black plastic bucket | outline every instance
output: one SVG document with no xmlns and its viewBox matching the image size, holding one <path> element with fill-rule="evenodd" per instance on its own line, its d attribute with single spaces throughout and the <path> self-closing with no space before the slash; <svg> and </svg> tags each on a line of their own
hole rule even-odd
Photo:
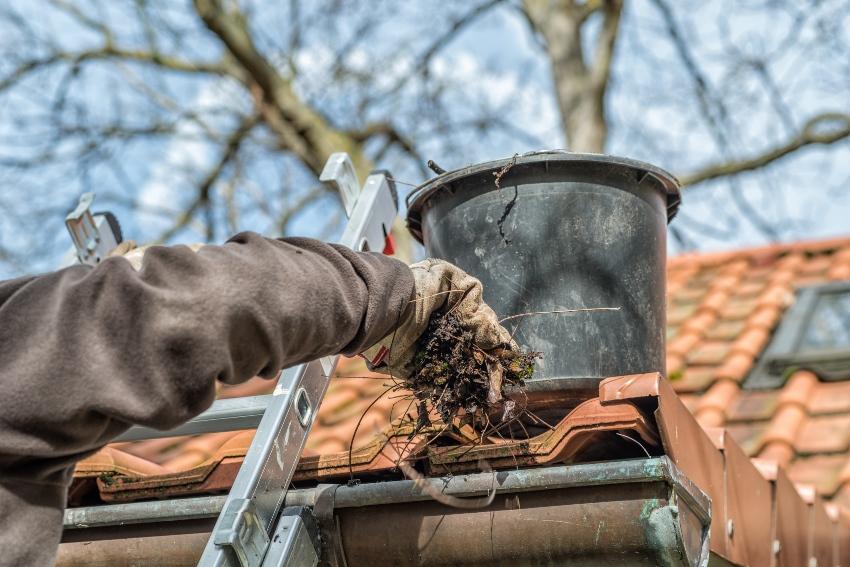
<svg viewBox="0 0 850 567">
<path fill-rule="evenodd" d="M 483 281 L 485 300 L 495 309 L 521 346 L 544 353 L 528 391 L 566 391 L 579 398 L 595 395 L 598 382 L 605 377 L 665 370 L 665 298 L 666 226 L 681 202 L 676 179 L 669 173 L 643 162 L 601 155 L 546 151 L 475 165 L 440 175 L 417 188 L 408 199 L 408 228 L 425 246 L 429 255 L 451 261 Z"/>
</svg>

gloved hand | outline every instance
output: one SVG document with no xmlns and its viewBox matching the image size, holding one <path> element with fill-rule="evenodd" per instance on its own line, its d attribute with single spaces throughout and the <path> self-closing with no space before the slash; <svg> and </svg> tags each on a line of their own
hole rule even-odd
<svg viewBox="0 0 850 567">
<path fill-rule="evenodd" d="M 437 259 L 428 259 L 410 266 L 415 284 L 415 296 L 402 316 L 401 323 L 396 330 L 362 353 L 373 370 L 404 379 L 410 377 L 414 370 L 413 362 L 418 340 L 427 328 L 432 314 L 450 312 L 456 316 L 462 328 L 472 333 L 477 346 L 484 351 L 512 344 L 510 333 L 500 324 L 495 313 L 482 299 L 482 287 L 481 282 L 450 263 Z"/>
</svg>

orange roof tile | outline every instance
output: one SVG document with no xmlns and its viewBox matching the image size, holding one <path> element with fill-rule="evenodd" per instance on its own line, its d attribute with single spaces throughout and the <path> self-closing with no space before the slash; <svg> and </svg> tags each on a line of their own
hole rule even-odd
<svg viewBox="0 0 850 567">
<path fill-rule="evenodd" d="M 699 340 L 689 336 L 672 345 L 676 373 L 670 372 L 675 390 L 687 394 L 689 408 L 704 427 L 724 426 L 749 456 L 771 459 L 785 465 L 792 481 L 812 484 L 823 497 L 834 500 L 846 514 L 850 508 L 850 382 L 825 383 L 809 372 L 798 371 L 789 378 L 782 389 L 770 391 L 743 390 L 740 385 L 769 341 L 784 312 L 792 302 L 795 287 L 850 278 L 850 239 L 797 243 L 713 254 L 692 254 L 669 259 L 668 272 L 686 272 L 695 276 L 669 295 L 668 305 L 679 306 L 701 298 L 690 319 L 679 316 L 677 328 L 695 330 Z M 709 310 L 718 314 L 715 322 L 701 334 Z M 720 289 L 727 294 L 727 301 L 721 305 L 718 293 Z M 718 356 L 726 344 L 727 356 Z"/>
<path fill-rule="evenodd" d="M 748 456 L 766 458 L 785 464 L 792 481 L 813 484 L 822 496 L 838 504 L 841 514 L 850 514 L 850 382 L 823 383 L 808 372 L 796 372 L 779 391 L 742 390 L 741 383 L 752 368 L 789 305 L 796 285 L 850 279 L 850 238 L 785 244 L 727 252 L 682 255 L 668 260 L 668 369 L 672 384 L 685 405 L 704 427 L 724 427 Z M 78 465 L 77 477 L 96 477 L 101 474 L 172 477 L 184 470 L 186 484 L 194 482 L 198 490 L 220 489 L 234 473 L 253 433 L 249 431 L 113 444 Z M 356 435 L 353 430 L 368 406 L 392 384 L 385 377 L 369 374 L 359 361 L 343 361 L 319 410 L 318 421 L 307 442 L 304 461 L 312 459 L 310 467 L 337 458 L 353 444 L 363 462 L 376 463 L 374 445 L 377 433 L 385 430 L 391 420 L 415 411 L 408 402 L 389 395 L 374 405 L 365 416 Z M 219 396 L 228 397 L 269 393 L 274 383 L 256 379 L 241 385 L 220 388 Z M 198 476 L 211 465 L 227 463 L 233 470 L 216 478 Z M 122 487 L 100 485 L 100 491 L 111 491 L 113 500 Z M 384 458 L 382 466 L 392 465 Z"/>
</svg>

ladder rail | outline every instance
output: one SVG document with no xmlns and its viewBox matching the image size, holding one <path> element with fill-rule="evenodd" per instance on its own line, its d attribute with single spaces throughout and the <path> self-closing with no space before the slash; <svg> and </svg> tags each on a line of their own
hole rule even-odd
<svg viewBox="0 0 850 567">
<path fill-rule="evenodd" d="M 338 356 L 330 356 L 291 368 L 284 371 L 261 419 L 253 441 L 239 471 L 199 563 L 203 567 L 254 567 L 262 564 L 296 466 L 337 362 Z M 360 195 L 353 207 L 351 217 L 340 243 L 356 250 L 382 251 L 397 213 L 398 201 L 391 178 L 386 173 L 376 172 L 368 177 Z M 279 561 L 297 549 L 275 549 L 275 562 Z"/>
<path fill-rule="evenodd" d="M 136 441 L 151 439 L 240 430 L 257 428 L 273 396 L 270 394 L 245 397 L 216 400 L 212 406 L 199 415 L 183 424 L 168 430 L 162 430 L 139 426 L 134 426 L 113 440 L 117 442 Z"/>
</svg>

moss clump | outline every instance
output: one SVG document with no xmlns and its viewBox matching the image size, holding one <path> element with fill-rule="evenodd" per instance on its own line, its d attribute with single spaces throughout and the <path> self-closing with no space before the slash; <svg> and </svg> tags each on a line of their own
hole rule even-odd
<svg viewBox="0 0 850 567">
<path fill-rule="evenodd" d="M 98 478 L 107 486 L 112 486 L 116 481 L 116 477 L 115 479 L 116 473 L 114 472 L 102 472 Z"/>
</svg>

